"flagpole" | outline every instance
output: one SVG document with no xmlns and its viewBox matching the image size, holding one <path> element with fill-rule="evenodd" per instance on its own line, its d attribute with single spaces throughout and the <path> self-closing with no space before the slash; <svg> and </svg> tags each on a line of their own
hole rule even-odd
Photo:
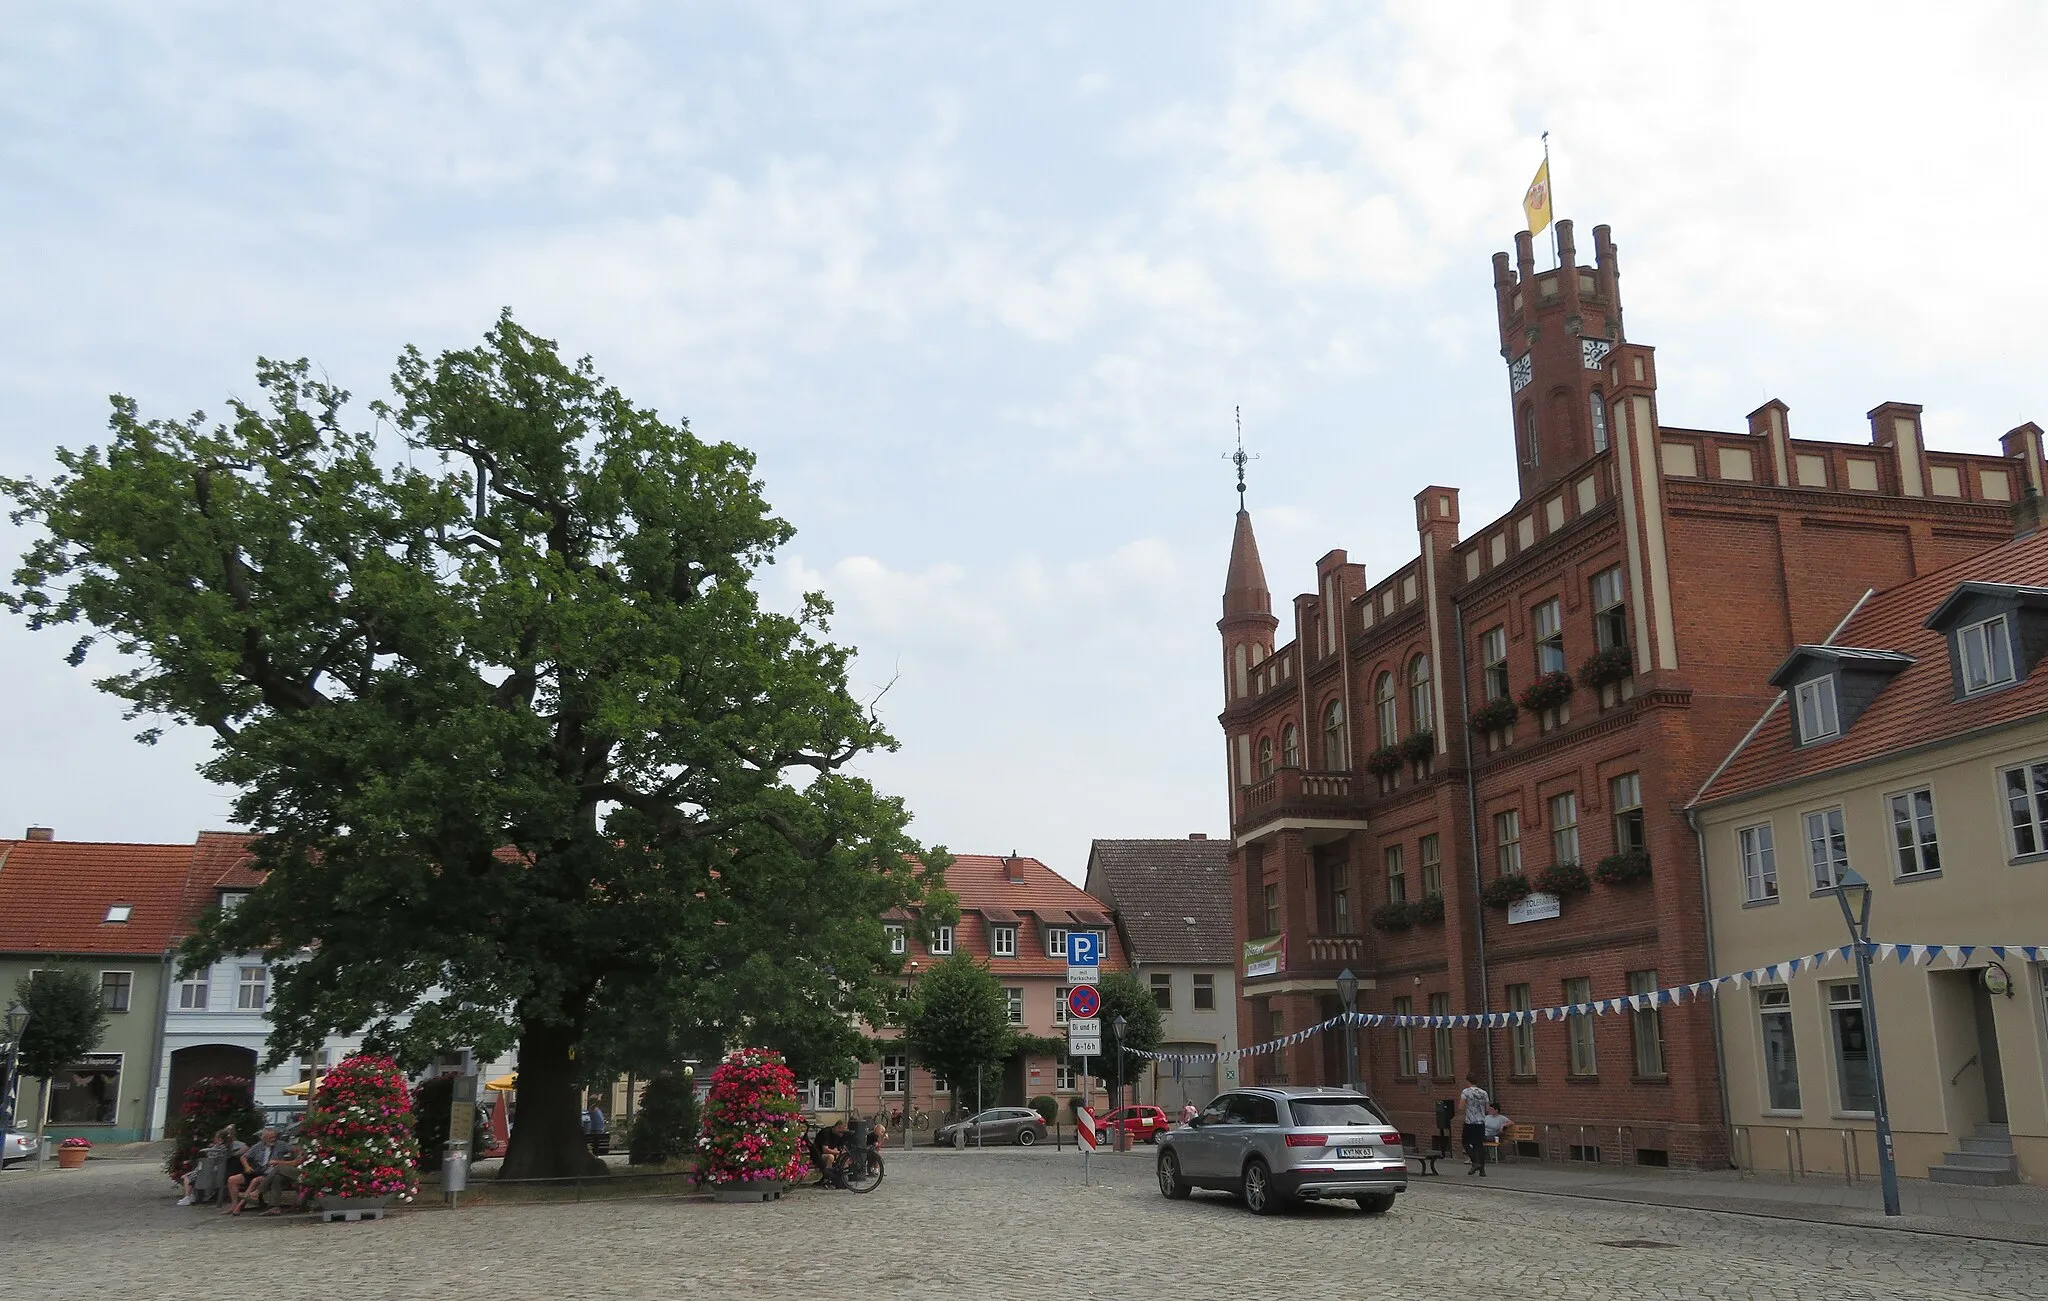
<svg viewBox="0 0 2048 1301">
<path fill-rule="evenodd" d="M 1555 197 L 1555 176 L 1551 163 L 1548 147 L 1548 130 L 1541 133 L 1544 157 L 1544 170 L 1551 214 L 1550 228 L 1552 232 L 1554 270 L 1561 266 L 1561 255 L 1558 242 L 1557 223 L 1558 212 Z"/>
</svg>

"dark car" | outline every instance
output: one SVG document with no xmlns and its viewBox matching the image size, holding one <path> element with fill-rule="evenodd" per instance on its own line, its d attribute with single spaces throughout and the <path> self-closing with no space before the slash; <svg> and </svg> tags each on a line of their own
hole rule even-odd
<svg viewBox="0 0 2048 1301">
<path fill-rule="evenodd" d="M 1168 1199 L 1185 1199 L 1196 1188 L 1214 1189 L 1238 1194 L 1255 1214 L 1274 1214 L 1296 1200 L 1354 1199 L 1368 1214 L 1389 1211 L 1409 1184 L 1400 1134 L 1372 1099 L 1349 1088 L 1243 1087 L 1216 1097 L 1187 1127 L 1173 1129 L 1160 1138 L 1157 1171 L 1159 1189 Z"/>
<path fill-rule="evenodd" d="M 1022 1107 L 1000 1107 L 987 1110 L 960 1121 L 941 1126 L 934 1135 L 934 1142 L 956 1146 L 1010 1144 L 1030 1146 L 1047 1138 L 1049 1132 L 1046 1122 L 1035 1110 Z"/>
</svg>

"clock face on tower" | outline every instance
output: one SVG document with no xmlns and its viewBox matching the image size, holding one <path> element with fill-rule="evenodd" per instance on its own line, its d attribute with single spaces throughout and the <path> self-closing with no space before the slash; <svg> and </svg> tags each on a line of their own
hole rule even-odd
<svg viewBox="0 0 2048 1301">
<path fill-rule="evenodd" d="M 1509 364 L 1511 384 L 1511 393 L 1517 394 L 1533 380 L 1533 367 L 1532 354 L 1526 353 Z"/>
<path fill-rule="evenodd" d="M 1607 340 L 1587 337 L 1581 339 L 1582 361 L 1583 368 L 1589 370 L 1598 370 L 1603 366 L 1607 357 L 1613 348 L 1613 344 Z"/>
</svg>

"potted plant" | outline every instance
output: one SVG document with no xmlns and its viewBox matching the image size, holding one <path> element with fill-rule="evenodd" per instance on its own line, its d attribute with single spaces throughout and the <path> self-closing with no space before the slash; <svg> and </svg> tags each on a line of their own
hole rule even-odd
<svg viewBox="0 0 2048 1301">
<path fill-rule="evenodd" d="M 717 1201 L 758 1202 L 775 1200 L 807 1171 L 807 1160 L 801 1144 L 801 1122 L 794 1077 L 778 1051 L 746 1047 L 727 1054 L 713 1074 L 699 1139 L 700 1179 L 711 1184 Z"/>
<path fill-rule="evenodd" d="M 1436 739 L 1432 730 L 1419 730 L 1403 740 L 1398 747 L 1401 756 L 1411 762 L 1419 764 L 1430 761 L 1436 753 Z"/>
<path fill-rule="evenodd" d="M 1419 923 L 1433 924 L 1442 922 L 1445 912 L 1443 896 L 1438 893 L 1428 893 L 1411 906 L 1415 920 Z"/>
<path fill-rule="evenodd" d="M 1607 856 L 1596 865 L 1594 877 L 1604 885 L 1619 886 L 1647 879 L 1650 874 L 1650 861 L 1647 852 L 1639 849 L 1631 849 Z"/>
<path fill-rule="evenodd" d="M 86 1138 L 74 1136 L 64 1139 L 57 1147 L 58 1164 L 61 1169 L 75 1169 L 81 1167 L 85 1162 L 93 1145 Z"/>
<path fill-rule="evenodd" d="M 1567 702 L 1575 688 L 1574 680 L 1569 673 L 1559 670 L 1542 675 L 1523 691 L 1519 699 L 1521 708 L 1532 715 L 1540 715 Z"/>
<path fill-rule="evenodd" d="M 393 1201 L 410 1202 L 417 1193 L 418 1152 L 409 1090 L 404 1073 L 391 1057 L 360 1053 L 341 1060 L 318 1081 L 302 1131 L 307 1156 L 300 1166 L 303 1188 L 319 1198 L 323 1209 L 332 1213 L 379 1213 Z"/>
<path fill-rule="evenodd" d="M 1596 652 L 1585 660 L 1579 672 L 1579 682 L 1588 688 L 1595 690 L 1629 677 L 1633 670 L 1632 656 L 1627 646 L 1617 646 Z"/>
<path fill-rule="evenodd" d="M 233 1076 L 206 1076 L 188 1086 L 176 1117 L 167 1129 L 173 1145 L 165 1165 L 166 1172 L 181 1188 L 186 1177 L 200 1173 L 213 1138 L 224 1127 L 232 1127 L 243 1141 L 255 1142 L 263 1125 L 263 1113 L 254 1105 L 252 1086 L 248 1080 Z M 217 1179 L 225 1176 L 218 1167 L 212 1172 Z"/>
<path fill-rule="evenodd" d="M 1488 701 L 1473 712 L 1470 724 L 1475 731 L 1487 733 L 1503 730 L 1514 722 L 1518 712 L 1518 704 L 1511 698 L 1504 696 Z"/>
<path fill-rule="evenodd" d="M 1389 745 L 1378 748 L 1367 757 L 1364 764 L 1367 772 L 1377 778 L 1384 778 L 1398 772 L 1402 763 L 1401 750 L 1399 746 Z"/>
<path fill-rule="evenodd" d="M 1519 873 L 1503 874 L 1487 883 L 1482 891 L 1482 899 L 1490 906 L 1505 909 L 1525 898 L 1532 892 L 1527 876 Z"/>
<path fill-rule="evenodd" d="M 1378 906 L 1371 915 L 1371 921 L 1375 928 L 1388 932 L 1407 931 L 1414 923 L 1413 906 L 1405 902 L 1395 901 Z"/>
<path fill-rule="evenodd" d="M 1533 883 L 1536 890 L 1563 898 L 1588 892 L 1592 886 L 1589 876 L 1577 862 L 1568 860 L 1555 863 L 1541 870 L 1536 876 Z"/>
</svg>

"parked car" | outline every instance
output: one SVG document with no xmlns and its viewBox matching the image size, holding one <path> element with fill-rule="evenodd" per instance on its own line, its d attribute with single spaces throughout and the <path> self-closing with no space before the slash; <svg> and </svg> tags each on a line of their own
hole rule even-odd
<svg viewBox="0 0 2048 1301">
<path fill-rule="evenodd" d="M 1157 1177 L 1161 1193 L 1170 1200 L 1186 1199 L 1195 1188 L 1235 1192 L 1255 1214 L 1274 1214 L 1295 1201 L 1353 1199 L 1369 1214 L 1389 1211 L 1409 1182 L 1399 1132 L 1368 1096 L 1350 1089 L 1327 1087 L 1247 1087 L 1217 1096 L 1188 1126 L 1169 1130 L 1158 1140 Z"/>
<path fill-rule="evenodd" d="M 1156 1143 L 1160 1135 L 1172 1127 L 1172 1121 L 1164 1110 L 1155 1106 L 1134 1105 L 1115 1109 L 1100 1119 L 1099 1128 L 1107 1138 L 1112 1138 L 1116 1129 L 1120 1128 L 1129 1134 L 1129 1144 Z"/>
<path fill-rule="evenodd" d="M 934 1135 L 934 1142 L 959 1147 L 973 1145 L 1012 1144 L 1027 1147 L 1047 1138 L 1049 1132 L 1046 1122 L 1035 1110 L 1022 1107 L 1001 1107 L 989 1109 L 960 1121 L 941 1126 Z"/>
<path fill-rule="evenodd" d="M 36 1154 L 36 1141 L 33 1134 L 7 1130 L 0 1137 L 0 1168 L 22 1161 L 32 1159 Z"/>
</svg>

